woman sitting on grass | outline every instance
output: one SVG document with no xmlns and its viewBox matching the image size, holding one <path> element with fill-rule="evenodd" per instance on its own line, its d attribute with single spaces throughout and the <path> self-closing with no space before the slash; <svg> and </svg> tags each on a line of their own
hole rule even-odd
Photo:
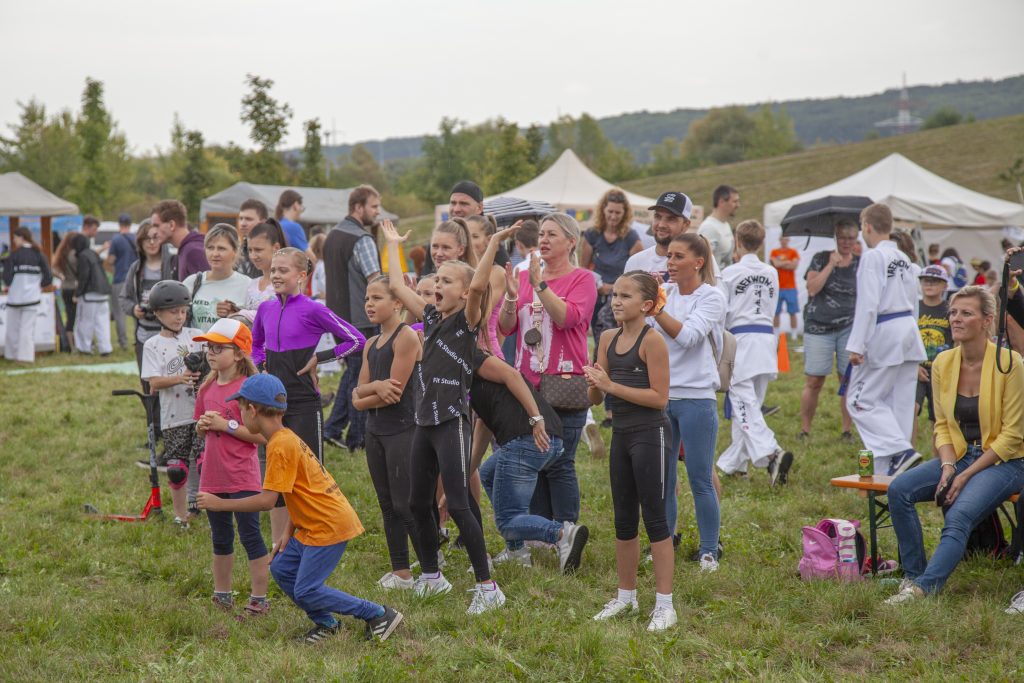
<svg viewBox="0 0 1024 683">
<path fill-rule="evenodd" d="M 968 537 L 976 524 L 994 511 L 1004 500 L 1024 487 L 1024 440 L 1021 425 L 1024 414 L 1024 370 L 1017 352 L 1002 350 L 999 365 L 1010 368 L 1006 375 L 997 368 L 997 346 L 990 340 L 996 308 L 995 300 L 988 288 L 968 285 L 953 295 L 948 309 L 953 340 L 959 345 L 936 356 L 931 374 L 936 416 L 934 435 L 939 457 L 901 474 L 892 483 L 888 491 L 889 506 L 906 574 L 898 593 L 885 601 L 892 606 L 939 592 L 965 553 Z M 921 526 L 914 504 L 932 499 L 945 510 L 945 522 L 938 545 L 930 560 L 926 562 Z"/>
</svg>

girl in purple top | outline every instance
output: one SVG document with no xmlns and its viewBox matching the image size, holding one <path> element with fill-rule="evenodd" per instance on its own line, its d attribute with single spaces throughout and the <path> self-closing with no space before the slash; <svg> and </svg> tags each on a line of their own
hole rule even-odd
<svg viewBox="0 0 1024 683">
<path fill-rule="evenodd" d="M 318 363 L 346 357 L 361 350 L 366 340 L 355 327 L 340 318 L 324 305 L 299 292 L 310 272 L 309 258 L 301 250 L 289 247 L 278 251 L 273 258 L 270 272 L 271 284 L 277 296 L 259 305 L 254 322 L 252 358 L 254 363 L 280 379 L 287 390 L 287 410 L 283 423 L 301 438 L 322 462 L 322 407 L 315 368 Z M 323 333 L 332 333 L 339 342 L 334 348 L 316 353 L 316 347 Z"/>
</svg>

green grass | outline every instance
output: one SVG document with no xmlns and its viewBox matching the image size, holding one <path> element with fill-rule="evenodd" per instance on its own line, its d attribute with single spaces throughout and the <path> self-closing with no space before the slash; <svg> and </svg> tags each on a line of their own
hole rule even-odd
<svg viewBox="0 0 1024 683">
<path fill-rule="evenodd" d="M 0 680 L 38 681 L 95 679 L 134 680 L 571 681 L 921 679 L 1020 680 L 1024 673 L 1019 653 L 1024 621 L 1001 613 L 1011 595 L 1024 584 L 1024 573 L 1008 563 L 971 560 L 958 568 L 941 597 L 894 609 L 880 604 L 891 589 L 872 581 L 852 585 L 799 582 L 794 573 L 800 554 L 800 526 L 827 516 L 865 517 L 865 499 L 827 485 L 830 476 L 855 472 L 857 446 L 840 445 L 834 378 L 828 381 L 811 443 L 796 443 L 801 358 L 794 354 L 794 370 L 772 385 L 767 400 L 783 408 L 768 421 L 797 457 L 788 488 L 769 490 L 761 471 L 746 479 L 726 478 L 721 523 L 726 552 L 719 573 L 704 576 L 689 561 L 677 564 L 674 592 L 681 623 L 668 634 L 648 635 L 644 615 L 654 606 L 652 568 L 640 568 L 641 616 L 602 626 L 590 620 L 616 589 L 613 523 L 606 461 L 594 461 L 582 445 L 577 458 L 582 492 L 582 519 L 593 531 L 580 574 L 562 578 L 552 557 L 535 552 L 535 568 L 499 568 L 496 577 L 508 595 L 507 608 L 472 619 L 464 614 L 472 581 L 464 553 L 452 552 L 446 574 L 456 585 L 451 595 L 426 604 L 398 594 L 385 598 L 406 614 L 406 621 L 386 645 L 365 643 L 359 626 L 348 619 L 339 637 L 315 649 L 292 643 L 290 638 L 307 628 L 305 617 L 272 586 L 272 612 L 260 622 L 240 623 L 211 607 L 210 540 L 204 521 L 182 534 L 165 519 L 137 525 L 85 520 L 80 511 L 87 501 L 104 511 L 138 512 L 147 495 L 147 476 L 131 463 L 143 455 L 144 426 L 138 401 L 109 396 L 112 389 L 136 386 L 130 377 L 77 372 L 0 377 Z M 381 599 L 373 584 L 388 568 L 378 509 L 363 457 L 328 449 L 328 465 L 360 515 L 368 533 L 354 540 L 330 583 L 358 595 Z M 680 503 L 684 558 L 696 546 L 692 501 L 684 482 Z M 935 543 L 942 522 L 934 506 L 920 506 L 929 546 Z M 492 553 L 502 547 L 485 502 L 486 536 Z M 237 564 L 234 587 L 243 599 L 249 587 L 243 561 Z M 885 556 L 896 556 L 892 531 L 880 533 Z M 719 448 L 728 442 L 728 423 L 719 429 Z"/>
<path fill-rule="evenodd" d="M 1018 201 L 1015 187 L 997 177 L 1024 154 L 1024 114 L 851 144 L 822 146 L 793 154 L 623 182 L 626 189 L 654 197 L 670 189 L 683 190 L 709 214 L 712 191 L 723 182 L 738 187 L 741 198 L 741 207 L 733 223 L 751 218 L 762 220 L 764 204 L 807 191 L 837 181 L 870 165 L 893 153 L 900 153 L 934 173 L 976 191 L 1012 201 Z"/>
</svg>

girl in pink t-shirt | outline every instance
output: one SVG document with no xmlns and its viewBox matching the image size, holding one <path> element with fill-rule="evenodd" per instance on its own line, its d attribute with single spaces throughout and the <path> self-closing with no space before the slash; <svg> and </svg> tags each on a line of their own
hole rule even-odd
<svg viewBox="0 0 1024 683">
<path fill-rule="evenodd" d="M 205 342 L 204 351 L 211 370 L 196 396 L 195 416 L 198 432 L 206 438 L 200 473 L 200 490 L 225 498 L 242 498 L 258 494 L 263 490 L 257 453 L 257 444 L 265 442 L 261 436 L 249 432 L 243 424 L 236 394 L 247 377 L 257 373 L 250 358 L 252 338 L 249 328 L 235 319 L 221 318 L 206 332 L 192 340 Z M 269 577 L 266 547 L 261 532 L 258 512 L 208 512 L 213 547 L 214 605 L 229 611 L 233 608 L 231 580 L 234 557 L 234 530 L 232 514 L 248 556 L 251 581 L 251 594 L 242 614 L 255 616 L 266 613 L 269 608 L 266 598 Z"/>
</svg>

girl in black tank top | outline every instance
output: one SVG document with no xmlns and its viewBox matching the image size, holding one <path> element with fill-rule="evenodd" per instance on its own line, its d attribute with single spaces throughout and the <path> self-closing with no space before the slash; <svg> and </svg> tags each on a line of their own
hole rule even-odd
<svg viewBox="0 0 1024 683">
<path fill-rule="evenodd" d="M 672 603 L 672 583 L 674 568 L 674 552 L 666 515 L 666 498 L 675 493 L 667 487 L 668 462 L 672 456 L 669 426 L 664 410 L 668 400 L 669 381 L 668 350 L 662 335 L 652 334 L 644 319 L 654 314 L 665 302 L 658 282 L 648 272 L 632 271 L 618 278 L 613 287 L 611 310 L 620 328 L 605 331 L 600 337 L 595 366 L 585 368 L 591 402 L 597 406 L 607 395 L 611 397 L 613 428 L 609 464 L 615 523 L 618 576 L 618 592 L 593 619 L 602 621 L 637 610 L 637 571 L 639 556 L 639 525 L 641 512 L 650 543 L 655 572 L 656 597 L 647 630 L 658 631 L 675 626 L 677 619 Z"/>
<path fill-rule="evenodd" d="M 411 445 L 415 427 L 412 378 L 422 353 L 418 335 L 400 319 L 401 304 L 391 293 L 387 277 L 383 275 L 367 284 L 365 309 L 370 322 L 381 327 L 380 334 L 368 340 L 363 350 L 363 362 L 352 402 L 357 409 L 368 411 L 366 434 L 366 454 L 368 467 L 382 513 L 384 530 L 392 568 L 378 582 L 384 589 L 411 589 L 413 585 L 409 559 L 408 541 L 413 525 L 409 506 Z"/>
</svg>

